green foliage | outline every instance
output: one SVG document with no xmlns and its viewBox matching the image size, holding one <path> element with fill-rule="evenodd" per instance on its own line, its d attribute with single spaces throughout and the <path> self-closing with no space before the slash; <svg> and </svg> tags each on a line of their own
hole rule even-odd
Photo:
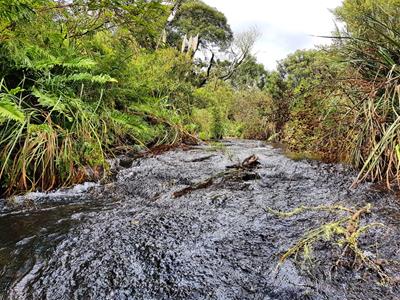
<svg viewBox="0 0 400 300">
<path fill-rule="evenodd" d="M 378 27 L 374 24 L 365 20 L 370 16 L 374 16 L 384 23 L 389 25 L 393 28 L 399 28 L 400 22 L 398 15 L 400 12 L 400 0 L 345 0 L 340 7 L 338 7 L 334 12 L 339 21 L 346 23 L 347 32 L 354 33 L 360 37 L 366 37 L 375 41 L 378 40 L 381 42 L 385 43 L 386 37 L 377 32 Z"/>
<path fill-rule="evenodd" d="M 224 136 L 224 127 L 222 122 L 221 113 L 221 112 L 217 106 L 214 106 L 212 109 L 212 118 L 211 137 L 214 139 L 222 139 Z"/>
<path fill-rule="evenodd" d="M 187 113 L 190 109 L 190 98 L 193 88 L 188 78 L 188 73 L 190 72 L 191 62 L 187 57 L 172 49 L 162 49 L 150 54 L 139 55 L 137 59 L 132 62 L 130 72 L 129 85 L 129 89 L 139 100 L 156 98 L 167 98 L 171 100 L 173 104 L 181 108 L 184 108 Z"/>
<path fill-rule="evenodd" d="M 11 97 L 7 94 L 0 94 L 0 123 L 10 120 L 19 121 L 17 122 L 23 123 L 25 120 L 25 116 L 22 110 L 19 108 L 17 104 L 13 102 Z"/>
<path fill-rule="evenodd" d="M 23 123 L 10 121 L 1 126 L 1 143 L 0 160 L 2 164 L 0 175 L 6 184 L 3 192 L 9 193 L 36 189 L 47 190 L 59 185 L 66 185 L 84 180 L 87 176 L 84 166 L 105 166 L 103 148 L 100 142 L 97 129 L 98 125 L 98 118 L 94 118 L 83 107 L 75 106 L 70 101 L 65 109 L 72 113 L 71 122 L 67 122 L 69 126 L 56 117 L 52 117 L 53 110 L 46 112 L 31 106 L 27 102 L 28 97 L 20 98 L 20 102 L 25 106 L 24 110 L 27 117 Z M 45 106 L 51 106 L 50 97 L 44 97 L 47 101 Z"/>
<path fill-rule="evenodd" d="M 229 45 L 233 38 L 233 34 L 231 29 L 224 14 L 199 0 L 192 0 L 184 2 L 184 3 L 179 10 L 169 28 L 170 38 L 174 43 L 180 43 L 181 39 L 184 35 L 191 36 L 199 35 L 201 44 L 205 47 L 213 47 L 217 46 L 221 48 L 225 48 Z"/>
<path fill-rule="evenodd" d="M 194 93 L 195 99 L 194 103 L 196 107 L 193 111 L 191 118 L 196 125 L 201 139 L 220 139 L 224 137 L 232 137 L 267 140 L 275 134 L 275 128 L 272 98 L 265 92 L 257 88 L 243 87 L 237 90 L 232 87 L 230 82 L 224 82 L 219 80 L 215 80 L 203 87 L 198 89 Z"/>
<path fill-rule="evenodd" d="M 191 71 L 191 60 L 172 49 L 154 50 L 169 13 L 169 7 L 158 1 L 73 1 L 62 5 L 55 1 L 27 1 L 13 1 L 0 13 L 0 25 L 4 29 L 0 35 L 0 75 L 2 79 L 0 91 L 0 194 L 10 194 L 32 190 L 47 190 L 61 186 L 66 186 L 85 180 L 96 180 L 107 173 L 106 157 L 138 145 L 142 147 L 178 143 L 184 138 L 192 138 L 186 134 L 182 116 L 190 112 L 190 97 L 193 86 L 187 78 Z"/>
<path fill-rule="evenodd" d="M 242 138 L 253 139 L 267 140 L 275 134 L 275 125 L 273 117 L 273 105 L 272 98 L 266 93 L 257 89 L 243 89 L 243 90 L 236 92 L 235 95 L 230 112 L 231 118 L 238 126 L 236 129 L 236 133 L 231 135 L 237 136 Z"/>
<path fill-rule="evenodd" d="M 357 182 L 368 180 L 386 182 L 387 187 L 400 186 L 400 164 L 398 152 L 400 141 L 399 131 L 400 113 L 398 107 L 400 70 L 399 66 L 400 54 L 400 3 L 396 0 L 387 1 L 353 0 L 345 0 L 341 6 L 335 10 L 336 17 L 345 25 L 341 31 L 337 30 L 334 45 L 325 49 L 305 51 L 297 51 L 279 63 L 278 71 L 268 75 L 265 89 L 273 99 L 273 119 L 280 137 L 288 146 L 290 150 L 317 156 L 330 161 L 344 161 L 352 163 L 361 170 Z"/>
<path fill-rule="evenodd" d="M 265 69 L 263 65 L 257 62 L 257 60 L 253 55 L 249 55 L 240 65 L 237 69 L 229 79 L 229 82 L 237 89 L 254 89 L 259 88 L 257 89 L 263 90 L 266 84 L 266 81 L 269 74 Z"/>
<path fill-rule="evenodd" d="M 220 139 L 224 137 L 229 121 L 229 113 L 234 97 L 234 90 L 226 83 L 219 81 L 214 81 L 202 88 L 197 89 L 194 93 L 196 106 L 202 110 L 196 110 L 196 114 L 194 116 L 194 122 L 198 121 L 199 132 L 201 132 L 201 136 L 204 137 L 216 139 Z"/>
<path fill-rule="evenodd" d="M 195 126 L 195 131 L 199 133 L 199 138 L 203 140 L 209 140 L 212 138 L 211 133 L 211 128 L 213 121 L 213 117 L 211 112 L 210 109 L 206 108 L 194 108 L 192 114 L 191 119 Z"/>
<path fill-rule="evenodd" d="M 133 148 L 175 144 L 199 134 L 202 139 L 218 139 L 228 137 L 279 139 L 287 144 L 290 150 L 307 153 L 332 161 L 351 161 L 362 170 L 358 180 L 385 180 L 390 187 L 396 182 L 400 186 L 400 111 L 398 107 L 399 91 L 400 5 L 398 1 L 345 0 L 335 12 L 338 19 L 346 24 L 345 29 L 337 32 L 336 43 L 326 49 L 297 51 L 281 61 L 277 70 L 270 73 L 249 54 L 257 33 L 250 32 L 234 43 L 230 26 L 222 13 L 199 0 L 184 1 L 173 10 L 172 6 L 179 3 L 162 1 L 78 0 L 63 2 L 51 0 L 11 0 L 0 4 L 0 163 L 1 195 L 37 189 L 45 190 L 90 179 L 96 180 L 107 172 L 106 157 Z M 200 47 L 223 53 L 225 58 L 213 57 L 211 63 L 180 53 L 175 47 L 180 45 L 184 35 L 200 37 Z M 229 46 L 240 54 L 228 53 Z"/>
<path fill-rule="evenodd" d="M 341 42 L 340 52 L 359 76 L 358 80 L 352 82 L 351 88 L 355 96 L 359 98 L 359 102 L 355 108 L 358 131 L 353 152 L 353 163 L 362 169 L 357 180 L 360 181 L 370 179 L 377 181 L 385 181 L 389 188 L 395 185 L 400 186 L 400 164 L 396 149 L 400 143 L 399 128 L 400 119 L 398 106 L 399 92 L 398 88 L 400 72 L 399 62 L 400 56 L 400 5 L 400 1 L 345 1 L 341 7 L 336 10 L 337 16 L 348 25 L 347 31 L 341 32 L 338 38 Z"/>
<path fill-rule="evenodd" d="M 273 107 L 271 119 L 275 121 L 277 133 L 281 133 L 279 138 L 287 144 L 289 150 L 306 153 L 331 161 L 350 161 L 351 149 L 349 145 L 354 137 L 352 126 L 354 115 L 347 109 L 351 104 L 340 78 L 346 76 L 347 70 L 344 65 L 337 62 L 338 57 L 333 48 L 329 50 L 299 50 L 280 62 L 277 72 L 271 73 L 266 84 L 266 90 L 271 96 L 273 100 Z"/>
</svg>

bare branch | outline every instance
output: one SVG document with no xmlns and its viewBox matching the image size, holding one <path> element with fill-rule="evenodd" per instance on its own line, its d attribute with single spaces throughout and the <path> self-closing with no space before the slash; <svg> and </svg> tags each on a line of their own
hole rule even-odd
<svg viewBox="0 0 400 300">
<path fill-rule="evenodd" d="M 228 80 L 232 76 L 236 70 L 250 54 L 256 42 L 261 35 L 256 27 L 253 27 L 245 31 L 239 33 L 235 35 L 233 44 L 230 50 L 230 55 L 229 60 L 232 62 L 225 75 L 220 76 L 220 79 L 224 80 Z"/>
</svg>

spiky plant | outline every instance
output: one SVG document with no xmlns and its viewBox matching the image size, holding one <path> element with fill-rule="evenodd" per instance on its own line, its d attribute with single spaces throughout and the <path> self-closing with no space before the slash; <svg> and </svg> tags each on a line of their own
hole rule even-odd
<svg viewBox="0 0 400 300">
<path fill-rule="evenodd" d="M 396 185 L 400 188 L 400 64 L 400 29 L 397 21 L 400 14 L 400 10 L 395 8 L 389 13 L 377 5 L 370 13 L 361 16 L 361 21 L 364 29 L 357 32 L 345 33 L 338 37 L 341 41 L 341 50 L 343 55 L 360 75 L 358 80 L 352 82 L 351 90 L 358 86 L 359 90 L 359 102 L 354 106 L 358 114 L 357 119 L 358 133 L 355 140 L 355 145 L 353 153 L 353 161 L 361 170 L 356 183 L 369 179 L 370 180 L 384 182 L 390 188 Z"/>
</svg>

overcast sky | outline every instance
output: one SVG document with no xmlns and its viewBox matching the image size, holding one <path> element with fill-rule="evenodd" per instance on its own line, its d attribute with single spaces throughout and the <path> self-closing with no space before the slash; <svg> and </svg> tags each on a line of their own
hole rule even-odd
<svg viewBox="0 0 400 300">
<path fill-rule="evenodd" d="M 228 21 L 234 32 L 242 31 L 252 26 L 256 26 L 262 35 L 257 44 L 254 52 L 259 60 L 269 69 L 275 68 L 277 60 L 284 58 L 288 54 L 298 49 L 312 48 L 314 45 L 328 43 L 328 39 L 322 39 L 314 36 L 329 35 L 334 29 L 334 19 L 329 10 L 340 5 L 343 0 L 247 0 L 243 1 L 235 0 L 205 0 L 206 3 L 216 8 L 227 16 Z"/>
</svg>

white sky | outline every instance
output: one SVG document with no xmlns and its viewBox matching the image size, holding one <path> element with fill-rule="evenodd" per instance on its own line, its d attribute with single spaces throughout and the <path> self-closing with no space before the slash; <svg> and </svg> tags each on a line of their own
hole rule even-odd
<svg viewBox="0 0 400 300">
<path fill-rule="evenodd" d="M 315 45 L 325 44 L 330 43 L 328 39 L 319 38 L 314 36 L 329 36 L 334 29 L 334 18 L 329 9 L 335 8 L 341 4 L 342 0 L 231 0 L 205 0 L 206 3 L 224 13 L 234 32 L 242 31 L 255 25 L 262 35 L 256 45 L 254 51 L 259 61 L 265 65 L 268 69 L 272 69 L 276 67 L 276 61 L 286 57 L 290 53 L 298 49 L 306 49 L 311 48 Z"/>
</svg>

